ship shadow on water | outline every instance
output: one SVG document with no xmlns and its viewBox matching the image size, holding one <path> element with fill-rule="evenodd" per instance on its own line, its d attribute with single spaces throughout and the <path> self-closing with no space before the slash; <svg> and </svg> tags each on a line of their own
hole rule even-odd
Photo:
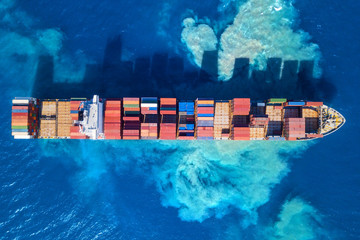
<svg viewBox="0 0 360 240">
<path fill-rule="evenodd" d="M 268 58 L 266 70 L 250 70 L 250 63 L 248 58 L 239 58 L 235 60 L 233 76 L 229 81 L 218 81 L 218 55 L 217 51 L 204 52 L 201 68 L 185 68 L 185 63 L 183 58 L 170 53 L 156 53 L 148 57 L 140 57 L 132 61 L 122 61 L 122 44 L 121 35 L 109 39 L 105 48 L 103 62 L 98 64 L 87 64 L 83 80 L 79 82 L 54 82 L 54 59 L 50 56 L 40 56 L 32 96 L 40 98 L 55 98 L 90 97 L 94 94 L 98 94 L 102 97 L 112 98 L 125 96 L 134 97 L 148 96 L 169 97 L 175 97 L 179 99 L 195 99 L 199 97 L 211 97 L 217 99 L 230 99 L 236 97 L 248 97 L 255 99 L 262 100 L 273 97 L 283 97 L 296 100 L 309 99 L 330 102 L 336 93 L 334 85 L 328 80 L 322 78 L 318 79 L 313 77 L 314 61 L 283 60 L 279 58 Z"/>
</svg>

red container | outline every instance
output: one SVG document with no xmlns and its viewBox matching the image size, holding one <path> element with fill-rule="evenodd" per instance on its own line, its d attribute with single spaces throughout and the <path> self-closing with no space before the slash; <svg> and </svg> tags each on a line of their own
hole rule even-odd
<svg viewBox="0 0 360 240">
<path fill-rule="evenodd" d="M 250 104 L 250 98 L 234 98 L 233 101 L 237 103 L 246 103 Z"/>
<path fill-rule="evenodd" d="M 23 117 L 27 117 L 28 115 L 28 113 L 12 113 L 12 117 L 19 116 Z"/>
<path fill-rule="evenodd" d="M 311 138 L 322 138 L 323 136 L 323 134 L 306 134 L 306 137 Z"/>
<path fill-rule="evenodd" d="M 311 106 L 318 107 L 323 105 L 323 102 L 306 102 L 306 106 Z"/>
<path fill-rule="evenodd" d="M 162 110 L 160 110 L 160 114 L 164 115 L 168 114 L 166 115 L 176 115 L 176 111 Z"/>
<path fill-rule="evenodd" d="M 139 121 L 140 118 L 138 117 L 134 117 L 124 116 L 123 119 L 123 121 Z"/>
<path fill-rule="evenodd" d="M 29 108 L 29 106 L 12 106 L 12 109 L 15 110 L 28 110 Z"/>
<path fill-rule="evenodd" d="M 183 140 L 194 140 L 194 137 L 192 136 L 178 136 L 178 138 L 176 139 Z"/>
<path fill-rule="evenodd" d="M 123 138 L 121 139 L 128 140 L 137 140 L 140 138 L 137 136 L 123 136 Z"/>
<path fill-rule="evenodd" d="M 249 141 L 250 139 L 251 138 L 243 137 L 236 137 L 232 140 L 238 140 Z"/>
<path fill-rule="evenodd" d="M 214 111 L 212 110 L 205 110 L 199 109 L 197 112 L 197 114 L 214 114 Z"/>
<path fill-rule="evenodd" d="M 87 137 L 85 136 L 70 136 L 71 139 L 87 139 Z"/>
<path fill-rule="evenodd" d="M 203 107 L 199 106 L 197 109 L 199 112 L 199 110 L 203 110 L 206 111 L 207 110 L 214 111 L 214 107 Z"/>
</svg>

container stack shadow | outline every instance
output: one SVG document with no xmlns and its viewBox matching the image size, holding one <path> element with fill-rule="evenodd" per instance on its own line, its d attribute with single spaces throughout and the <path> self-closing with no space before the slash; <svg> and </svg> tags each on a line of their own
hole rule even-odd
<svg viewBox="0 0 360 240">
<path fill-rule="evenodd" d="M 315 100 L 330 101 L 336 93 L 335 86 L 325 79 L 317 79 L 313 77 L 314 61 L 283 60 L 279 58 L 268 58 L 266 70 L 250 70 L 250 62 L 248 58 L 236 58 L 232 78 L 228 81 L 218 81 L 218 55 L 217 51 L 204 52 L 201 69 L 185 69 L 184 58 L 168 53 L 156 53 L 149 57 L 138 57 L 134 62 L 122 60 L 122 43 L 121 36 L 117 36 L 108 40 L 104 53 L 103 63 L 87 65 L 85 75 L 81 82 L 54 82 L 54 59 L 50 56 L 39 56 L 39 62 L 33 88 L 33 97 L 45 99 L 79 97 L 90 97 L 94 94 L 109 98 L 120 97 L 144 97 L 148 96 L 165 97 L 175 97 L 179 99 L 195 99 L 199 97 L 209 97 L 217 99 L 231 99 L 237 97 L 247 97 L 262 100 L 272 97 L 280 97 L 297 100 Z"/>
</svg>

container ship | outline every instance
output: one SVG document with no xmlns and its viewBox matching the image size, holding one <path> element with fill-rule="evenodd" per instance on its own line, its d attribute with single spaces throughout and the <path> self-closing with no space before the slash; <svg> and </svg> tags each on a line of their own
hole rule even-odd
<svg viewBox="0 0 360 240">
<path fill-rule="evenodd" d="M 12 117 L 11 126 L 13 139 L 58 139 L 131 140 L 141 139 L 154 140 L 158 139 L 165 140 L 244 140 L 297 141 L 317 139 L 335 132 L 345 123 L 345 119 L 338 111 L 325 105 L 321 102 L 303 101 L 294 101 L 281 98 L 274 98 L 263 101 L 253 101 L 249 98 L 235 98 L 231 100 L 216 100 L 209 98 L 199 98 L 194 101 L 184 101 L 173 98 L 141 97 L 129 97 L 106 99 L 94 95 L 92 99 L 82 98 L 60 99 L 40 99 L 29 97 L 17 97 L 12 100 Z"/>
</svg>

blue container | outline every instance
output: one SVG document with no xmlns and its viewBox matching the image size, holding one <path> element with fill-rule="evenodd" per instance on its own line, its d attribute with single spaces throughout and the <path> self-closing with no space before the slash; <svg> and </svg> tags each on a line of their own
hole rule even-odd
<svg viewBox="0 0 360 240">
<path fill-rule="evenodd" d="M 141 100 L 142 103 L 157 103 L 157 98 L 155 97 L 142 97 Z"/>
<path fill-rule="evenodd" d="M 194 124 L 186 124 L 186 129 L 189 130 L 194 130 Z"/>
<path fill-rule="evenodd" d="M 28 129 L 12 129 L 12 132 L 28 132 Z"/>
<path fill-rule="evenodd" d="M 290 106 L 292 105 L 295 106 L 293 105 L 297 106 L 301 106 L 305 105 L 305 102 L 288 102 L 288 106 L 289 104 Z"/>
<path fill-rule="evenodd" d="M 283 137 L 277 136 L 270 136 L 268 139 L 268 140 L 273 141 L 284 141 L 287 140 Z"/>
<path fill-rule="evenodd" d="M 267 115 L 259 114 L 255 114 L 257 115 L 254 115 L 254 117 L 260 117 L 265 118 L 269 116 Z"/>
<path fill-rule="evenodd" d="M 25 110 L 21 109 L 13 109 L 12 112 L 15 113 L 28 113 L 28 110 L 24 109 Z"/>
<path fill-rule="evenodd" d="M 76 110 L 71 110 L 72 115 L 73 114 L 77 114 L 79 112 Z"/>
<path fill-rule="evenodd" d="M 16 97 L 15 100 L 30 100 L 30 97 Z"/>
<path fill-rule="evenodd" d="M 197 139 L 202 140 L 212 140 L 215 138 L 211 137 L 197 137 Z"/>
<path fill-rule="evenodd" d="M 187 130 L 186 127 L 179 127 L 179 130 Z"/>
<path fill-rule="evenodd" d="M 198 114 L 198 117 L 212 117 L 215 115 L 213 114 Z"/>
<path fill-rule="evenodd" d="M 214 105 L 212 104 L 198 104 L 198 107 L 214 107 Z"/>
<path fill-rule="evenodd" d="M 149 107 L 149 110 L 157 110 L 157 107 Z"/>
<path fill-rule="evenodd" d="M 199 120 L 201 121 L 197 121 L 197 126 L 202 127 L 213 127 L 213 121 Z"/>
</svg>

